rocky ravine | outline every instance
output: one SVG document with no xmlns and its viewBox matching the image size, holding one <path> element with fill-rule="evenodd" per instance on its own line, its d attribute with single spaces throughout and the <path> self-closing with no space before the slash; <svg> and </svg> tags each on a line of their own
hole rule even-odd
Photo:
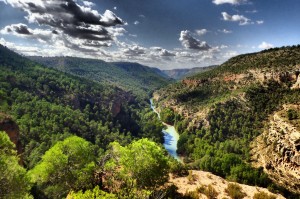
<svg viewBox="0 0 300 199">
<path fill-rule="evenodd" d="M 285 118 L 286 112 L 289 109 L 300 110 L 300 105 L 285 105 L 283 110 L 276 112 L 271 119 L 267 129 L 264 132 L 264 133 L 257 137 L 252 144 L 252 156 L 254 161 L 254 165 L 258 167 L 260 166 L 264 167 L 265 172 L 275 181 L 293 192 L 300 193 L 300 133 L 299 129 L 300 119 L 292 122 Z"/>
</svg>

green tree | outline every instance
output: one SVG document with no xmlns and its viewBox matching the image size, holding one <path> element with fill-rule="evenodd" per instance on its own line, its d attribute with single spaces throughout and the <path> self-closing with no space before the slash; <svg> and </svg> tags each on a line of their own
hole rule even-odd
<svg viewBox="0 0 300 199">
<path fill-rule="evenodd" d="M 28 193 L 31 187 L 30 180 L 26 174 L 26 170 L 18 163 L 19 159 L 15 150 L 15 147 L 5 132 L 0 132 L 0 198 L 9 199 L 30 198 Z"/>
<path fill-rule="evenodd" d="M 105 168 L 107 181 L 106 182 L 113 192 L 119 192 L 121 186 L 123 188 L 122 192 L 123 197 L 128 197 L 133 194 L 137 196 L 134 197 L 140 197 L 136 195 L 145 195 L 149 194 L 158 187 L 164 184 L 168 179 L 169 165 L 168 158 L 164 150 L 159 146 L 155 143 L 144 138 L 133 142 L 127 146 L 123 147 L 117 142 L 112 143 L 109 152 L 112 158 L 105 164 Z"/>
<path fill-rule="evenodd" d="M 166 108 L 162 110 L 160 114 L 161 118 L 162 121 L 168 124 L 174 124 L 175 120 L 175 115 L 173 110 L 169 108 Z"/>
<path fill-rule="evenodd" d="M 82 191 L 76 192 L 78 193 L 72 192 L 70 193 L 67 198 L 70 199 L 117 199 L 117 197 L 113 194 L 107 193 L 101 190 L 100 190 L 98 186 L 97 186 L 92 190 L 88 190 L 83 193 Z"/>
<path fill-rule="evenodd" d="M 93 178 L 93 173 L 95 165 L 95 157 L 94 148 L 92 144 L 83 139 L 76 136 L 73 136 L 68 138 L 63 141 L 58 142 L 43 155 L 41 162 L 30 171 L 29 173 L 33 180 L 37 185 L 37 187 L 43 191 L 48 197 L 55 198 L 61 198 L 66 195 L 71 190 L 77 191 L 83 189 L 92 188 Z"/>
</svg>

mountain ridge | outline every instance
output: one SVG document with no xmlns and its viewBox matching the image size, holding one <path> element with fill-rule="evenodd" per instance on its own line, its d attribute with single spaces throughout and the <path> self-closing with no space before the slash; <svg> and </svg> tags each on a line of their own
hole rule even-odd
<svg viewBox="0 0 300 199">
<path fill-rule="evenodd" d="M 52 68 L 78 76 L 86 78 L 102 83 L 109 85 L 114 85 L 124 90 L 132 92 L 136 95 L 146 98 L 155 90 L 167 84 L 171 81 L 156 70 L 160 69 L 154 69 L 150 67 L 135 63 L 126 62 L 127 67 L 123 67 L 119 66 L 125 64 L 119 61 L 118 65 L 113 63 L 102 61 L 104 60 L 69 57 L 29 57 L 30 59 L 46 66 Z"/>
</svg>

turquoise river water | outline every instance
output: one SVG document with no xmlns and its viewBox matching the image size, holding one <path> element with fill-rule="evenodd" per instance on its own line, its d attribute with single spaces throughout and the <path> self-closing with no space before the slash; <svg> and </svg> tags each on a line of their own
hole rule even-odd
<svg viewBox="0 0 300 199">
<path fill-rule="evenodd" d="M 164 146 L 171 156 L 180 161 L 180 159 L 177 153 L 177 144 L 179 139 L 179 135 L 174 126 L 162 122 L 165 127 L 165 128 L 161 129 L 164 134 L 164 142 L 163 144 Z M 160 119 L 160 115 L 159 112 L 157 112 L 156 108 L 153 102 L 153 99 L 150 99 L 151 109 L 157 114 L 159 119 Z"/>
</svg>

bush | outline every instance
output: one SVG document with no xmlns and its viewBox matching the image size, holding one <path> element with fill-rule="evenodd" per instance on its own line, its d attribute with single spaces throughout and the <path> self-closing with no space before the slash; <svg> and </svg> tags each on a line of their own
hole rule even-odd
<svg viewBox="0 0 300 199">
<path fill-rule="evenodd" d="M 197 189 L 198 192 L 203 194 L 207 196 L 208 199 L 216 199 L 218 195 L 217 191 L 215 190 L 211 184 L 207 186 L 208 187 L 204 186 L 204 185 L 198 188 Z"/>
<path fill-rule="evenodd" d="M 187 169 L 187 166 L 178 161 L 174 159 L 171 159 L 170 162 L 170 172 L 176 177 L 184 177 L 188 175 L 189 173 Z"/>
<path fill-rule="evenodd" d="M 246 195 L 243 191 L 242 193 L 242 189 L 241 186 L 237 185 L 239 184 L 233 183 L 229 183 L 226 189 L 225 190 L 226 193 L 233 199 L 241 199 L 245 197 Z"/>
<path fill-rule="evenodd" d="M 192 170 L 189 170 L 188 173 L 189 173 L 187 177 L 189 185 L 190 184 L 193 184 L 196 180 L 197 182 L 197 175 L 193 174 Z"/>
<path fill-rule="evenodd" d="M 271 194 L 270 195 L 264 192 L 257 192 L 259 193 L 255 193 L 253 199 L 276 199 L 276 196 Z"/>
<path fill-rule="evenodd" d="M 298 115 L 296 111 L 291 109 L 290 108 L 287 112 L 287 116 L 289 120 L 293 120 L 298 118 Z"/>
</svg>

